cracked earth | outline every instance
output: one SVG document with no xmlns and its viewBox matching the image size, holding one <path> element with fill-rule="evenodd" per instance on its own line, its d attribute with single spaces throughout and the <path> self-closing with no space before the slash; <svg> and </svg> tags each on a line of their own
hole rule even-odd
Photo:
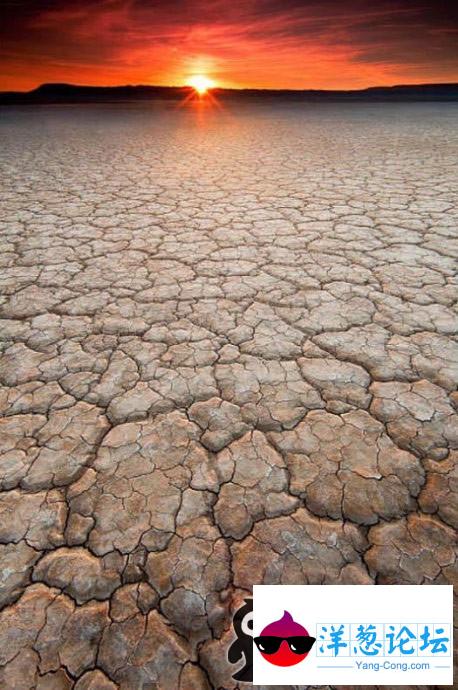
<svg viewBox="0 0 458 690">
<path fill-rule="evenodd" d="M 456 582 L 457 474 L 455 462 L 458 434 L 455 413 L 458 357 L 455 313 L 457 232 L 456 181 L 456 105 L 261 105 L 227 113 L 142 107 L 4 109 L 0 127 L 3 175 L 0 297 L 0 688 L 11 690 L 235 690 L 226 654 L 232 638 L 231 616 L 256 583 L 319 584 L 439 584 Z"/>
</svg>

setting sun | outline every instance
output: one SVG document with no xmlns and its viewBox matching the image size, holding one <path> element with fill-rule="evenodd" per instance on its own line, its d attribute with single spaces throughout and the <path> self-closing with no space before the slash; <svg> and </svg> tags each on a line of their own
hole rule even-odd
<svg viewBox="0 0 458 690">
<path fill-rule="evenodd" d="M 188 85 L 195 89 L 195 90 L 199 95 L 203 95 L 210 89 L 214 87 L 214 82 L 206 76 L 202 75 L 193 75 L 188 81 Z"/>
</svg>

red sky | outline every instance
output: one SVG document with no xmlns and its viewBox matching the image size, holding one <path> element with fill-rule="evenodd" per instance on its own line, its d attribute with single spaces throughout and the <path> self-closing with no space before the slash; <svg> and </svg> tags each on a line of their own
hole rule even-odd
<svg viewBox="0 0 458 690">
<path fill-rule="evenodd" d="M 458 81 L 458 3 L 454 0 L 379 0 L 148 0 L 2 0 L 0 64 L 0 89 L 28 90 L 44 82 L 63 82 L 104 85 L 125 84 L 184 84 L 192 74 L 204 73 L 221 86 L 281 88 L 360 88 L 368 86 L 407 83 Z"/>
</svg>

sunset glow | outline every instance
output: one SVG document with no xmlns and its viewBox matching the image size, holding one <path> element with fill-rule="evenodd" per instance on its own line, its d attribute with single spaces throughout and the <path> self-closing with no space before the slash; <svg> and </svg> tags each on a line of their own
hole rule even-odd
<svg viewBox="0 0 458 690">
<path fill-rule="evenodd" d="M 236 3 L 219 0 L 169 0 L 165 2 L 145 2 L 141 0 L 81 0 L 77 3 L 68 0 L 20 1 L 7 0 L 0 28 L 0 89 L 29 90 L 45 82 L 68 82 L 91 85 L 148 84 L 184 86 L 192 75 L 209 75 L 219 87 L 293 89 L 354 89 L 390 84 L 458 81 L 458 59 L 456 44 L 457 4 L 452 0 L 425 1 L 421 0 L 380 0 L 376 3 L 359 0 L 240 0 Z"/>
<path fill-rule="evenodd" d="M 206 76 L 202 75 L 194 75 L 188 80 L 187 85 L 191 86 L 199 95 L 203 95 L 207 93 L 207 91 L 215 86 L 214 82 Z"/>
</svg>

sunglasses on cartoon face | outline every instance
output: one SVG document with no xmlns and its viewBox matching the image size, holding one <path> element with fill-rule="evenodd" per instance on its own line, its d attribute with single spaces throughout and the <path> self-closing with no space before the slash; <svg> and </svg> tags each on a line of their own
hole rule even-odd
<svg viewBox="0 0 458 690">
<path fill-rule="evenodd" d="M 275 654 L 279 649 L 283 641 L 286 641 L 291 651 L 296 654 L 304 654 L 310 651 L 316 639 L 315 637 L 307 636 L 295 636 L 287 637 L 265 636 L 254 637 L 254 642 L 261 653 L 269 655 L 270 654 Z"/>
</svg>

